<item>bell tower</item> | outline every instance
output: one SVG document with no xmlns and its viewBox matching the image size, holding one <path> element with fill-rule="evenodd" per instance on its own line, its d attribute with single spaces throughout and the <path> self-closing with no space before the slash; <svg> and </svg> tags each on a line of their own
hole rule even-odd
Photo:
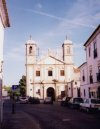
<svg viewBox="0 0 100 129">
<path fill-rule="evenodd" d="M 27 41 L 26 46 L 26 64 L 32 64 L 36 63 L 36 52 L 37 46 L 35 42 L 36 41 L 34 41 L 30 38 L 31 39 Z"/>
<path fill-rule="evenodd" d="M 31 37 L 30 38 L 26 43 L 26 95 L 29 96 L 33 97 L 33 91 L 34 93 L 33 88 L 34 90 L 33 86 L 32 82 L 33 84 L 33 78 L 34 68 L 34 64 L 36 64 L 36 53 L 37 55 L 36 50 L 37 50 L 37 46 L 35 42 L 35 41 L 32 40 Z"/>
<path fill-rule="evenodd" d="M 73 45 L 72 41 L 67 39 L 67 36 L 66 39 L 62 45 L 63 53 L 63 60 L 68 64 L 72 64 L 73 62 Z"/>
</svg>

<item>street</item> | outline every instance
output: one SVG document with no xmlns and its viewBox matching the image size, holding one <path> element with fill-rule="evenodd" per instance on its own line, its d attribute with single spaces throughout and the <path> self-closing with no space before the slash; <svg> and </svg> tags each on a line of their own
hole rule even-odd
<svg viewBox="0 0 100 129">
<path fill-rule="evenodd" d="M 86 114 L 88 113 L 77 111 L 79 110 L 70 109 L 66 107 L 61 107 L 58 103 L 52 104 L 54 105 L 46 104 L 21 104 L 17 103 L 16 106 L 16 115 L 17 113 L 17 112 L 21 112 L 27 114 L 30 120 L 34 120 L 37 125 L 38 125 L 39 129 L 100 129 L 100 116 L 97 114 Z M 11 104 L 7 103 L 5 103 L 4 108 L 4 110 L 10 110 L 11 112 Z M 3 117 L 6 118 L 6 116 Z M 30 129 L 29 127 L 28 129 Z"/>
</svg>

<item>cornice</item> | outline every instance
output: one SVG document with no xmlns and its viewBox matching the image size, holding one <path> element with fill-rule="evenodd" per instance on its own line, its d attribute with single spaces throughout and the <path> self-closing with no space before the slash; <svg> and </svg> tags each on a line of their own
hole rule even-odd
<svg viewBox="0 0 100 129">
<path fill-rule="evenodd" d="M 0 0 L 0 15 L 2 23 L 4 27 L 4 28 L 9 27 L 10 27 L 9 19 L 8 14 L 7 8 L 6 5 L 6 1 L 4 0 Z"/>
</svg>

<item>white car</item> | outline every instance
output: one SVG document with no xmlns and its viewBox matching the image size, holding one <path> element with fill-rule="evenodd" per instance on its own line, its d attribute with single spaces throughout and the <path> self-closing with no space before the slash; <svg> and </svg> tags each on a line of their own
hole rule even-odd
<svg viewBox="0 0 100 129">
<path fill-rule="evenodd" d="M 89 99 L 84 99 L 84 102 L 80 104 L 80 110 L 84 110 L 88 112 L 93 111 L 100 110 L 100 99 L 92 98 L 87 98 Z"/>
<path fill-rule="evenodd" d="M 46 97 L 44 100 L 44 104 L 53 104 L 52 98 L 50 97 Z"/>
<path fill-rule="evenodd" d="M 28 103 L 28 97 L 20 97 L 19 99 L 20 103 L 25 104 L 23 103 Z"/>
</svg>

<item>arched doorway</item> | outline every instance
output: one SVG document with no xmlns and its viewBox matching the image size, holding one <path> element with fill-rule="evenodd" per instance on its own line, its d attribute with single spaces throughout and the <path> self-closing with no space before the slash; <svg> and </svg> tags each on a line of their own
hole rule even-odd
<svg viewBox="0 0 100 129">
<path fill-rule="evenodd" d="M 47 89 L 47 97 L 51 97 L 54 102 L 55 100 L 55 93 L 54 88 L 50 87 Z"/>
</svg>

